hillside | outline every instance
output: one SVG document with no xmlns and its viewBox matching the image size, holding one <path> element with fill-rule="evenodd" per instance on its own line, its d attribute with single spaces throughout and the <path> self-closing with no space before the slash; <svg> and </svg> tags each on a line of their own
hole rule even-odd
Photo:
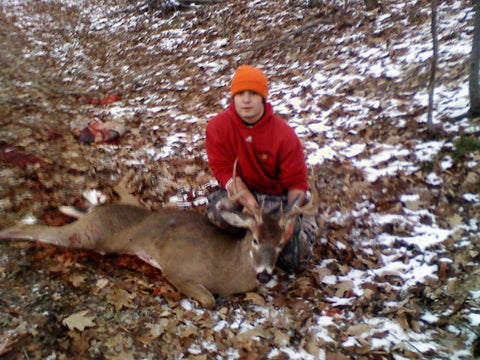
<svg viewBox="0 0 480 360">
<path fill-rule="evenodd" d="M 469 359 L 480 356 L 480 236 L 480 149 L 478 120 L 453 119 L 468 110 L 468 75 L 474 15 L 470 0 L 438 0 L 439 63 L 435 95 L 434 132 L 427 128 L 429 61 L 432 55 L 429 0 L 381 0 L 381 9 L 366 11 L 362 0 L 327 0 L 318 8 L 309 8 L 305 0 L 228 0 L 165 13 L 147 11 L 145 4 L 128 1 L 57 0 L 53 1 L 1 0 L 0 15 L 0 203 L 2 228 L 21 220 L 59 226 L 73 220 L 58 212 L 61 205 L 87 206 L 90 202 L 114 201 L 111 189 L 126 173 L 134 174 L 128 189 L 153 210 L 175 205 L 203 211 L 207 193 L 217 186 L 208 168 L 204 146 L 204 131 L 209 118 L 229 105 L 229 83 L 237 66 L 246 63 L 259 67 L 270 77 L 270 100 L 276 112 L 289 122 L 303 142 L 309 168 L 321 197 L 319 224 L 321 229 L 309 271 L 296 277 L 278 272 L 274 281 L 254 292 L 222 300 L 215 311 L 202 310 L 199 304 L 178 294 L 158 273 L 137 259 L 9 242 L 0 242 L 0 358 L 5 359 L 350 359 Z M 88 124 L 117 130 L 92 141 L 83 130 Z M 119 137 L 105 142 L 113 134 Z"/>
</svg>

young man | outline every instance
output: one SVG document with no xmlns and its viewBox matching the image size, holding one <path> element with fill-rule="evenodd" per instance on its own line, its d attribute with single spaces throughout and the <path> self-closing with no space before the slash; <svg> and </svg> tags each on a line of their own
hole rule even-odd
<svg viewBox="0 0 480 360">
<path fill-rule="evenodd" d="M 274 114 L 271 104 L 267 102 L 268 94 L 268 79 L 261 70 L 247 65 L 243 65 L 238 68 L 233 77 L 231 85 L 232 102 L 227 110 L 212 118 L 206 127 L 206 148 L 210 167 L 215 177 L 223 189 L 210 194 L 207 214 L 210 220 L 219 227 L 228 228 L 219 214 L 219 210 L 244 207 L 259 208 L 259 202 L 264 202 L 264 211 L 269 212 L 279 211 L 283 202 L 283 208 L 300 197 L 300 204 L 304 200 L 308 189 L 307 170 L 302 145 L 294 130 L 282 119 Z M 295 231 L 280 255 L 278 265 L 288 272 L 304 270 L 310 257 L 312 245 L 316 231 L 316 225 L 312 218 L 306 221 L 304 216 L 297 224 Z M 235 160 L 238 159 L 235 178 L 233 172 Z M 235 203 L 231 203 L 229 198 L 235 199 Z"/>
</svg>

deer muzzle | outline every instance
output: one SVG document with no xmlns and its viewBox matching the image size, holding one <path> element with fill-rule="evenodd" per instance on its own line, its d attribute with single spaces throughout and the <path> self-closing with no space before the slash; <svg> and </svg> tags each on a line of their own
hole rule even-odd
<svg viewBox="0 0 480 360">
<path fill-rule="evenodd" d="M 272 276 L 267 270 L 263 270 L 263 271 L 257 274 L 257 279 L 259 282 L 264 284 L 269 282 L 272 278 Z"/>
</svg>

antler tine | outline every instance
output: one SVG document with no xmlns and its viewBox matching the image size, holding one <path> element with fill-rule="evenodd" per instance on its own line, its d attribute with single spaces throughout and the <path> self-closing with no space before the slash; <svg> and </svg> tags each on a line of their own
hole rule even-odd
<svg viewBox="0 0 480 360">
<path fill-rule="evenodd" d="M 244 195 L 246 191 L 243 191 L 239 192 L 237 185 L 236 179 L 236 175 L 237 165 L 239 159 L 237 157 L 234 162 L 232 178 L 234 179 L 235 192 L 234 196 L 230 197 L 230 201 L 235 201 L 240 199 Z M 241 202 L 242 205 L 246 208 L 253 214 L 257 224 L 259 224 L 263 221 L 262 219 L 263 205 L 261 209 L 260 209 L 250 206 L 250 204 Z"/>
<path fill-rule="evenodd" d="M 298 201 L 295 201 L 291 209 L 288 210 L 284 215 L 287 217 L 291 217 L 303 214 L 305 215 L 314 216 L 318 214 L 319 200 L 318 192 L 316 188 L 315 183 L 309 179 L 310 188 L 311 192 L 311 197 L 308 203 L 302 206 L 298 206 Z"/>
<path fill-rule="evenodd" d="M 235 189 L 235 195 L 231 196 L 230 193 L 228 194 L 230 202 L 234 202 L 240 199 L 242 195 L 246 192 L 245 191 L 239 192 L 238 189 L 236 181 L 236 169 L 238 161 L 238 157 L 237 157 L 234 162 L 232 177 Z"/>
</svg>

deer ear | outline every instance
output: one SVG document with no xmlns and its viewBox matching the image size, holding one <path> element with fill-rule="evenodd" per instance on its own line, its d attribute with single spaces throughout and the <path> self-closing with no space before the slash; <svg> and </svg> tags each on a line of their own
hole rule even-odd
<svg viewBox="0 0 480 360">
<path fill-rule="evenodd" d="M 221 211 L 220 216 L 230 225 L 235 227 L 246 228 L 252 229 L 255 225 L 255 220 L 249 215 L 244 213 L 225 211 Z"/>
<path fill-rule="evenodd" d="M 297 217 L 293 216 L 295 217 L 290 217 L 286 219 L 282 219 L 284 230 L 284 235 L 283 242 L 287 242 L 293 234 L 294 233 Z"/>
</svg>

